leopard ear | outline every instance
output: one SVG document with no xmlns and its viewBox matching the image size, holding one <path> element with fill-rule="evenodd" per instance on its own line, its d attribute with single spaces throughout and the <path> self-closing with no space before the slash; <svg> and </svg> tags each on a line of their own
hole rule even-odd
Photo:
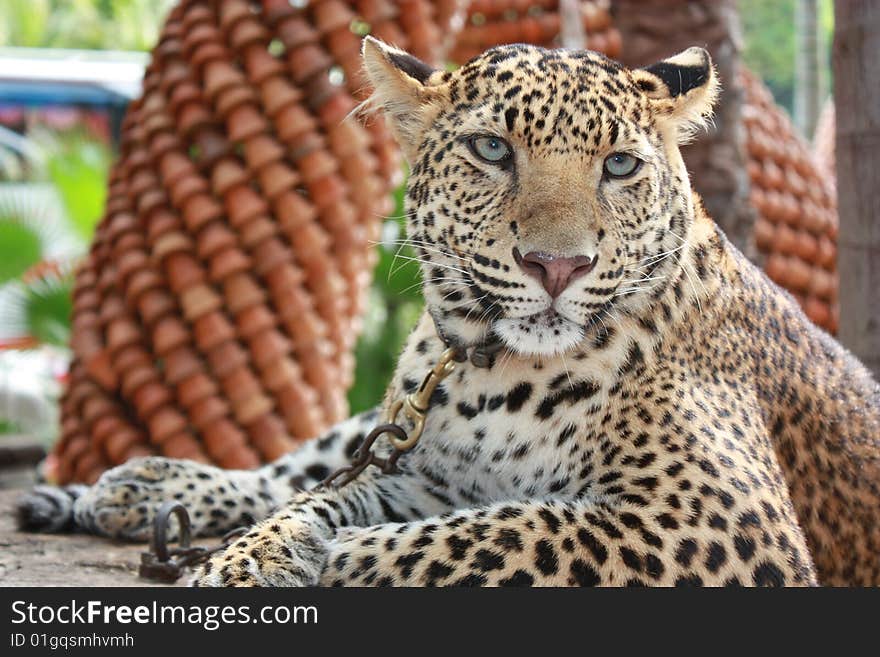
<svg viewBox="0 0 880 657">
<path fill-rule="evenodd" d="M 374 89 L 368 104 L 383 111 L 397 140 L 409 157 L 413 154 L 425 125 L 426 110 L 433 95 L 430 89 L 429 80 L 436 71 L 432 67 L 406 52 L 391 46 L 368 35 L 363 41 L 362 54 L 366 75 Z"/>
<path fill-rule="evenodd" d="M 633 72 L 636 84 L 650 100 L 656 112 L 671 119 L 678 129 L 678 141 L 684 141 L 694 133 L 696 129 L 704 126 L 712 114 L 714 104 L 720 91 L 720 86 L 715 69 L 708 52 L 704 48 L 692 47 L 674 56 Z"/>
</svg>

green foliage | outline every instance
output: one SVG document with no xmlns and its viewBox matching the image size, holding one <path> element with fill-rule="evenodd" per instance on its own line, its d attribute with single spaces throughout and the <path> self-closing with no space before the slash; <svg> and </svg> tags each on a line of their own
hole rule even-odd
<svg viewBox="0 0 880 657">
<path fill-rule="evenodd" d="M 110 150 L 101 142 L 87 138 L 79 131 L 53 136 L 52 143 L 46 150 L 46 171 L 48 178 L 58 193 L 68 220 L 76 233 L 84 240 L 90 240 L 95 228 L 103 213 L 107 192 L 106 184 L 111 158 Z"/>
<path fill-rule="evenodd" d="M 745 45 L 743 56 L 746 65 L 760 76 L 770 88 L 777 102 L 791 111 L 793 104 L 796 47 L 794 25 L 796 0 L 777 0 L 770 2 L 763 0 L 739 0 L 740 14 L 743 27 Z"/>
<path fill-rule="evenodd" d="M 37 230 L 19 217 L 5 214 L 0 217 L 0 286 L 21 276 L 32 266 L 40 261 L 43 249 L 41 237 Z"/>
<path fill-rule="evenodd" d="M 48 344 L 64 348 L 68 346 L 71 328 L 73 276 L 67 268 L 48 265 L 37 275 L 30 273 L 24 279 L 14 280 L 5 284 L 2 288 L 3 311 L 0 315 L 0 334 L 33 339 L 35 345 Z"/>
<path fill-rule="evenodd" d="M 27 333 L 41 343 L 66 347 L 70 338 L 71 324 L 73 278 L 67 274 L 58 275 L 50 274 L 27 285 L 23 291 L 23 314 L 26 324 Z"/>
<path fill-rule="evenodd" d="M 378 404 L 393 373 L 397 358 L 404 342 L 420 315 L 423 307 L 421 291 L 421 273 L 411 248 L 403 244 L 404 236 L 403 204 L 404 186 L 395 192 L 396 207 L 394 217 L 387 219 L 386 232 L 397 232 L 398 236 L 387 244 L 377 245 L 379 256 L 364 318 L 363 330 L 355 350 L 356 362 L 355 382 L 348 395 L 351 412 L 356 413 Z"/>
<path fill-rule="evenodd" d="M 0 209 L 0 290 L 3 306 L 0 316 L 0 331 L 3 335 L 30 338 L 36 343 L 66 347 L 71 333 L 72 278 L 68 261 L 46 263 L 51 257 L 51 248 L 63 236 L 76 235 L 80 250 L 85 248 L 103 211 L 110 158 L 110 151 L 103 143 L 89 138 L 80 130 L 61 133 L 37 132 L 31 137 L 41 155 L 36 166 L 28 171 L 32 178 L 49 180 L 61 203 L 61 216 L 48 215 L 44 197 L 44 185 L 18 185 L 5 197 Z"/>
<path fill-rule="evenodd" d="M 739 6 L 744 38 L 743 58 L 747 66 L 761 77 L 771 90 L 777 103 L 786 108 L 789 112 L 793 112 L 797 43 L 795 29 L 795 17 L 797 0 L 739 0 Z M 830 50 L 833 30 L 833 0 L 819 0 L 819 23 L 825 48 Z M 831 80 L 830 54 L 826 59 L 825 70 L 826 79 Z"/>
<path fill-rule="evenodd" d="M 12 46 L 34 47 L 49 46 L 51 42 L 50 32 L 51 12 L 51 3 L 47 0 L 7 0 L 0 4 L 0 44 Z"/>
<path fill-rule="evenodd" d="M 12 420 L 0 417 L 0 436 L 22 433 L 22 427 L 19 423 Z"/>
<path fill-rule="evenodd" d="M 26 47 L 125 50 L 147 50 L 153 47 L 166 12 L 173 4 L 173 0 L 3 0 L 0 4 L 0 45 Z"/>
</svg>

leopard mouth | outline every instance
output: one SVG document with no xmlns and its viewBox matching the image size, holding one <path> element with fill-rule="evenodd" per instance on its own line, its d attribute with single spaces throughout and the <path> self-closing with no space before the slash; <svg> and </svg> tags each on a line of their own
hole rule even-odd
<svg viewBox="0 0 880 657">
<path fill-rule="evenodd" d="M 553 305 L 550 305 L 541 310 L 528 315 L 503 318 L 521 322 L 531 327 L 554 329 L 562 325 L 570 324 L 576 326 L 584 326 L 583 322 L 576 318 L 573 318 Z"/>
<path fill-rule="evenodd" d="M 561 320 L 567 321 L 554 307 L 549 306 L 543 310 L 521 318 L 523 320 L 532 325 L 544 324 L 548 325 Z"/>
<path fill-rule="evenodd" d="M 514 318 L 500 318 L 493 324 L 493 332 L 498 335 L 510 350 L 529 356 L 555 356 L 571 350 L 581 342 L 585 335 L 584 328 L 578 323 L 567 318 L 551 306 L 541 311 L 526 316 Z"/>
</svg>

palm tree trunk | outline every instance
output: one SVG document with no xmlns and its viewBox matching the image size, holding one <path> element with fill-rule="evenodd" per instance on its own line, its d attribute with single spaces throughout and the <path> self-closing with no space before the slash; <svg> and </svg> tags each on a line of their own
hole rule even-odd
<svg viewBox="0 0 880 657">
<path fill-rule="evenodd" d="M 880 170 L 880 4 L 873 0 L 835 0 L 835 29 L 833 61 L 836 114 L 836 155 L 839 225 L 838 248 L 838 267 L 840 275 L 840 318 L 839 337 L 880 379 L 880 243 L 880 186 L 877 181 Z"/>
<path fill-rule="evenodd" d="M 821 107 L 823 93 L 821 75 L 823 71 L 820 42 L 820 33 L 818 25 L 818 0 L 798 0 L 796 7 L 796 26 L 797 48 L 794 105 L 795 124 L 808 139 L 813 136 Z"/>
</svg>

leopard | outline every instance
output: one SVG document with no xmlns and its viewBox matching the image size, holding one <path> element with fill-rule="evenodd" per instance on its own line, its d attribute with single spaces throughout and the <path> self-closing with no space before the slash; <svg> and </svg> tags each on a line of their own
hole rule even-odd
<svg viewBox="0 0 880 657">
<path fill-rule="evenodd" d="M 410 165 L 406 194 L 407 240 L 421 267 L 425 309 L 406 342 L 381 405 L 341 423 L 274 462 L 250 471 L 228 471 L 200 463 L 155 457 L 130 461 L 103 474 L 94 486 L 36 487 L 19 504 L 20 525 L 31 530 L 85 532 L 145 541 L 160 502 L 178 500 L 190 509 L 195 535 L 219 535 L 243 523 L 250 529 L 196 569 L 194 586 L 841 586 L 880 585 L 880 385 L 845 347 L 808 320 L 795 300 L 730 243 L 693 190 L 680 148 L 708 124 L 721 85 L 709 54 L 696 46 L 645 68 L 628 68 L 598 53 L 518 44 L 494 47 L 455 70 L 437 69 L 394 46 L 367 36 L 362 51 L 365 74 L 373 90 L 364 112 L 381 113 Z M 390 406 L 413 392 L 450 349 L 467 354 L 432 391 L 417 443 L 398 457 L 393 472 L 369 466 L 345 485 L 319 485 L 331 472 L 350 463 L 367 436 L 388 420 Z M 374 452 L 385 460 L 394 455 L 389 434 L 379 431 Z"/>
</svg>

